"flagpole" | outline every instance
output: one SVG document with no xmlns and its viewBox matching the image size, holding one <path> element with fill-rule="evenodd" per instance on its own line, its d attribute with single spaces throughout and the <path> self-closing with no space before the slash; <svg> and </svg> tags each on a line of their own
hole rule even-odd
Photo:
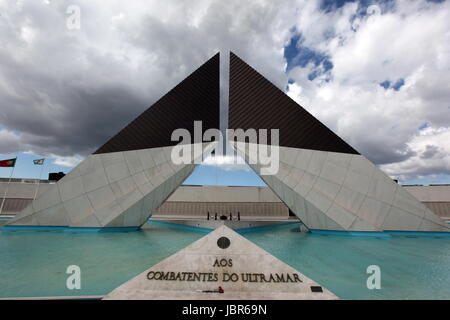
<svg viewBox="0 0 450 320">
<path fill-rule="evenodd" d="M 41 167 L 40 174 L 39 173 L 39 178 L 35 192 L 33 200 L 35 200 L 38 192 L 40 182 L 43 170 L 45 163 L 46 162 L 44 162 Z"/>
<path fill-rule="evenodd" d="M 14 172 L 15 166 L 16 163 L 15 162 L 11 172 L 7 186 L 5 189 L 5 191 L 3 197 L 2 203 L 0 207 L 0 214 L 1 216 L 2 212 L 5 200 L 6 200 L 7 191 L 8 191 L 11 180 Z"/>
</svg>

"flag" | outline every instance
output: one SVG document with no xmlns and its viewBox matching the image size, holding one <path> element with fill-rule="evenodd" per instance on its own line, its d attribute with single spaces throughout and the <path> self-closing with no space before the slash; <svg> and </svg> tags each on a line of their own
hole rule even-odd
<svg viewBox="0 0 450 320">
<path fill-rule="evenodd" d="M 18 158 L 13 158 L 15 159 L 0 160 L 0 167 L 14 167 L 16 162 L 16 159 Z"/>
<path fill-rule="evenodd" d="M 41 159 L 39 159 L 33 160 L 34 165 L 43 165 L 44 163 L 45 158 Z"/>
</svg>

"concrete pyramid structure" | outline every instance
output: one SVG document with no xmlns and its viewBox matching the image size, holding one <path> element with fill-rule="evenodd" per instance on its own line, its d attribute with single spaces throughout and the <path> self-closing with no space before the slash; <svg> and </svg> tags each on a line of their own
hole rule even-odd
<svg viewBox="0 0 450 320">
<path fill-rule="evenodd" d="M 260 176 L 277 195 L 301 220 L 311 230 L 374 231 L 450 231 L 450 226 L 353 148 L 237 56 L 231 52 L 230 56 L 229 129 L 279 129 L 279 171 L 274 175 L 262 175 Z M 233 146 L 252 168 L 260 175 L 261 166 L 249 152 L 249 148 L 232 142 Z"/>
<path fill-rule="evenodd" d="M 200 144 L 201 154 L 193 152 L 193 161 L 187 164 L 175 165 L 171 158 L 172 149 L 179 143 L 171 140 L 172 131 L 179 128 L 186 128 L 194 137 L 194 121 L 201 120 L 203 132 L 210 128 L 219 128 L 219 65 L 219 53 L 209 60 L 139 116 L 112 138 L 34 201 L 11 221 L 7 226 L 52 226 L 102 228 L 119 227 L 140 227 L 152 214 L 189 175 L 194 169 L 199 158 L 203 158 L 214 149 L 216 142 L 191 145 L 193 151 Z"/>
<path fill-rule="evenodd" d="M 334 294 L 288 265 L 273 256 L 226 226 L 221 226 L 212 232 L 118 287 L 108 294 L 104 299 L 110 300 L 133 299 L 159 300 L 172 299 L 190 300 L 231 299 L 259 299 L 263 300 L 272 299 L 338 299 Z M 219 287 L 223 290 L 221 294 Z"/>
<path fill-rule="evenodd" d="M 261 175 L 265 182 L 311 231 L 329 230 L 350 231 L 429 231 L 450 232 L 450 226 L 382 172 L 377 167 L 233 53 L 230 54 L 229 113 L 229 129 L 279 129 L 279 171 L 273 175 Z M 193 162 L 176 166 L 171 159 L 172 150 L 180 142 L 170 140 L 175 129 L 184 128 L 195 138 L 194 121 L 202 120 L 202 133 L 211 128 L 218 129 L 220 113 L 219 54 L 217 54 L 189 76 L 128 125 L 22 211 L 7 226 L 50 226 L 107 228 L 112 227 L 140 227 L 151 215 L 190 174 L 203 157 L 214 149 L 218 142 L 197 142 L 201 147 L 201 154 L 195 153 Z M 261 166 L 242 144 L 232 144 L 259 175 Z M 259 147 L 271 144 L 269 140 L 255 145 Z"/>
</svg>

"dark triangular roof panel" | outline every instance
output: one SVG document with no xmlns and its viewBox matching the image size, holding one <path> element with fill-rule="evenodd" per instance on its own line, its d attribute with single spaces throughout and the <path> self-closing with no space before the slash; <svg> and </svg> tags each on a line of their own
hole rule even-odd
<svg viewBox="0 0 450 320">
<path fill-rule="evenodd" d="M 189 130 L 193 138 L 194 120 L 201 120 L 203 131 L 212 128 L 219 128 L 220 94 L 219 72 L 220 68 L 219 53 L 217 54 L 200 67 L 129 124 L 97 150 L 94 154 L 133 150 L 177 145 L 178 141 L 171 141 L 172 132 L 176 129 L 181 128 Z"/>
<path fill-rule="evenodd" d="M 251 128 L 258 129 L 279 129 L 279 142 L 280 146 L 326 151 L 355 154 L 359 153 L 283 92 L 232 52 L 230 53 L 229 112 L 229 129 L 235 129 L 240 128 L 246 130 Z"/>
</svg>

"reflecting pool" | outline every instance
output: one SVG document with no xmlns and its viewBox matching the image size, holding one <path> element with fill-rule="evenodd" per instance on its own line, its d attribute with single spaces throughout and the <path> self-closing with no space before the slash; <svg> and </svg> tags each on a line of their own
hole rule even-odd
<svg viewBox="0 0 450 320">
<path fill-rule="evenodd" d="M 34 231 L 0 232 L 0 297 L 33 297 L 105 295 L 121 284 L 205 235 L 205 230 L 188 227 L 175 227 L 168 224 L 150 223 L 149 228 L 141 231 L 101 233 L 90 232 Z M 450 299 L 450 237 L 425 237 L 395 236 L 388 238 L 356 237 L 299 233 L 299 224 L 287 224 L 275 227 L 241 231 L 242 235 L 312 279 L 318 282 L 343 299 Z M 69 265 L 78 265 L 81 269 L 81 290 L 67 290 L 66 285 L 66 270 Z M 365 271 L 369 265 L 378 265 L 381 270 L 381 290 L 367 290 L 366 282 L 369 275 Z"/>
</svg>

